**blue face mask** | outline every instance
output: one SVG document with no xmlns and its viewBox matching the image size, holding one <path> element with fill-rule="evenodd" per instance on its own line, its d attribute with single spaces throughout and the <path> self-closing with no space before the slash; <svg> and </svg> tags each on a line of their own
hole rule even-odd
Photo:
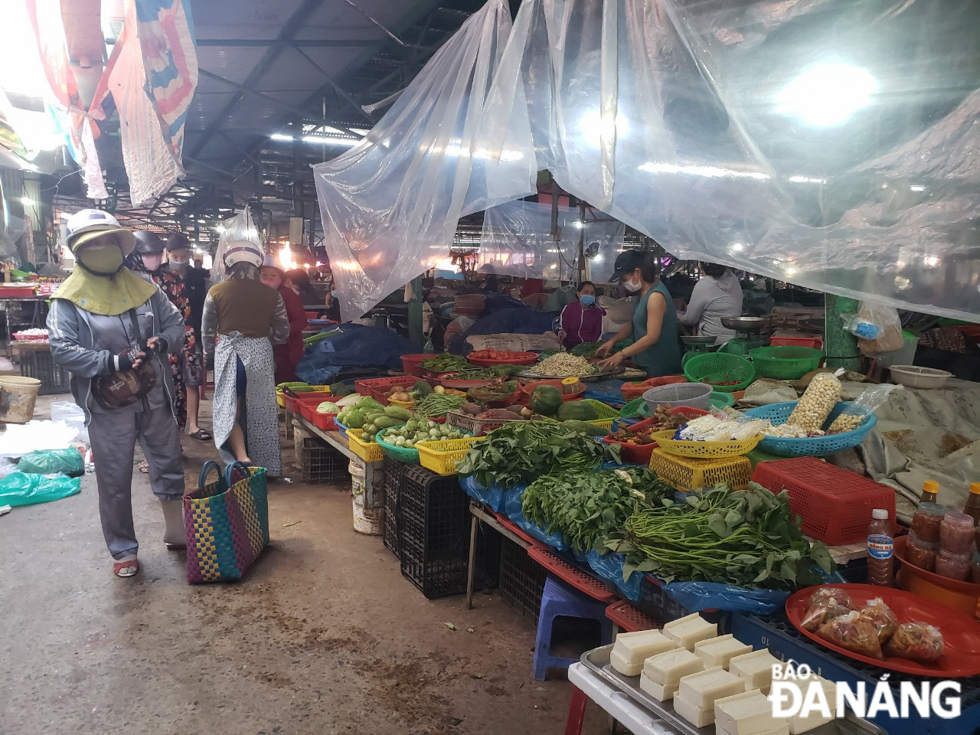
<svg viewBox="0 0 980 735">
<path fill-rule="evenodd" d="M 330 293 L 330 294 L 332 298 L 336 298 L 337 297 L 337 293 L 335 290 L 331 290 Z"/>
<path fill-rule="evenodd" d="M 583 295 L 585 294 L 579 296 L 579 300 L 582 306 L 587 307 L 593 305 L 595 302 L 595 295 Z"/>
</svg>

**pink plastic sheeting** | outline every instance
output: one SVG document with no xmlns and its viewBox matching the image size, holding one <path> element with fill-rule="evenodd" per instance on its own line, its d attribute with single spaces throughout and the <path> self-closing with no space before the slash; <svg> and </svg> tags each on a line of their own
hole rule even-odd
<svg viewBox="0 0 980 735">
<path fill-rule="evenodd" d="M 550 168 L 561 187 L 653 238 L 676 256 L 716 262 L 820 290 L 925 312 L 975 320 L 980 313 L 980 250 L 977 214 L 980 184 L 980 5 L 964 0 L 937 4 L 899 0 L 857 4 L 846 0 L 740 0 L 524 0 L 501 53 L 508 26 L 496 1 L 474 16 L 418 76 L 364 143 L 339 160 L 317 166 L 315 177 L 345 315 L 368 308 L 389 292 L 447 255 L 458 215 L 531 194 L 535 171 Z"/>
</svg>

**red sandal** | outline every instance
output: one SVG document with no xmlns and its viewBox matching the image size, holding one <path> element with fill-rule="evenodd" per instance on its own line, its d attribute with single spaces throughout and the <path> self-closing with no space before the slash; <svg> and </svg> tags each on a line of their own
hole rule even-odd
<svg viewBox="0 0 980 735">
<path fill-rule="evenodd" d="M 117 577 L 126 578 L 134 576 L 139 572 L 139 564 L 137 558 L 133 556 L 133 558 L 120 561 L 114 563 L 113 570 L 114 573 Z"/>
</svg>

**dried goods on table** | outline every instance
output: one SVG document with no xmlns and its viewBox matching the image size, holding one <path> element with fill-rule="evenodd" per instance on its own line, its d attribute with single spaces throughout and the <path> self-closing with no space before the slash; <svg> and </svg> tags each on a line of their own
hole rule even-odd
<svg viewBox="0 0 980 735">
<path fill-rule="evenodd" d="M 599 373 L 598 367 L 584 358 L 567 353 L 558 353 L 529 368 L 527 372 L 537 375 L 561 377 L 590 376 Z"/>
<path fill-rule="evenodd" d="M 806 431 L 813 432 L 820 430 L 841 397 L 841 382 L 834 374 L 826 373 L 820 373 L 813 378 L 788 419 L 786 423 L 797 426 Z"/>
</svg>

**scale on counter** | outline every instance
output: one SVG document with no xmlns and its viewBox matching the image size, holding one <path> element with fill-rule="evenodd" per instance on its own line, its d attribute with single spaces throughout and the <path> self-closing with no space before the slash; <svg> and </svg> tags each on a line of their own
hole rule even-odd
<svg viewBox="0 0 980 735">
<path fill-rule="evenodd" d="M 748 356 L 752 349 L 764 346 L 768 341 L 761 336 L 762 330 L 770 326 L 771 321 L 769 317 L 741 317 L 721 317 L 723 327 L 736 331 L 736 337 L 722 346 L 719 351 L 721 352 L 743 356 Z"/>
<path fill-rule="evenodd" d="M 703 354 L 715 351 L 715 344 L 716 338 L 712 336 L 693 336 L 681 335 L 682 342 L 688 347 L 688 351 L 683 355 L 682 362 L 682 368 L 692 356 Z"/>
</svg>

